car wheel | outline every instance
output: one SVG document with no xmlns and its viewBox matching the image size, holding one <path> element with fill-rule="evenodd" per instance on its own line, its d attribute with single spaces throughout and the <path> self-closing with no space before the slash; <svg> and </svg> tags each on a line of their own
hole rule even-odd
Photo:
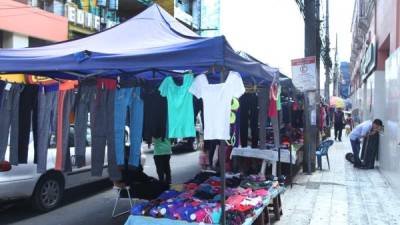
<svg viewBox="0 0 400 225">
<path fill-rule="evenodd" d="M 32 197 L 32 201 L 33 207 L 37 210 L 42 212 L 46 212 L 52 210 L 57 207 L 60 203 L 62 199 L 64 191 L 64 182 L 62 176 L 54 173 L 50 173 L 43 176 L 36 185 L 35 190 Z"/>
</svg>

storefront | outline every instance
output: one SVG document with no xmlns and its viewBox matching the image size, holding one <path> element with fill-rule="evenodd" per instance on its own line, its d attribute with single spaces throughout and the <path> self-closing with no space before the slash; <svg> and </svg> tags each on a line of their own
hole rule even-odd
<svg viewBox="0 0 400 225">
<path fill-rule="evenodd" d="M 384 121 L 385 130 L 380 137 L 379 158 L 378 156 L 379 168 L 389 181 L 394 188 L 400 189 L 400 185 L 397 174 L 400 170 L 398 162 L 400 156 L 398 153 L 398 145 L 400 138 L 397 128 L 399 119 L 398 104 L 398 79 L 397 75 L 399 65 L 397 64 L 399 43 L 398 38 L 399 24 L 394 22 L 399 14 L 399 3 L 395 1 L 356 1 L 356 7 L 354 13 L 353 29 L 352 66 L 352 92 L 353 108 L 357 113 L 361 121 L 378 118 Z"/>
</svg>

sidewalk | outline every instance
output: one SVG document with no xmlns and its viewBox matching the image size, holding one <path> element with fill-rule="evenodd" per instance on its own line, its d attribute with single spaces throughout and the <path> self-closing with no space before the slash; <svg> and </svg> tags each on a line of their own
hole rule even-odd
<svg viewBox="0 0 400 225">
<path fill-rule="evenodd" d="M 396 195 L 394 191 L 388 184 L 381 173 L 377 169 L 371 170 L 362 170 L 353 168 L 353 165 L 345 160 L 344 155 L 351 150 L 349 139 L 345 136 L 342 142 L 336 142 L 329 151 L 331 169 L 329 172 L 325 157 L 322 159 L 323 167 L 323 171 L 318 171 L 310 175 L 306 175 L 300 172 L 295 179 L 294 184 L 292 189 L 288 188 L 282 198 L 283 208 L 283 215 L 280 221 L 275 222 L 276 225 L 301 225 L 312 224 L 319 225 L 336 224 L 372 225 L 381 224 L 400 225 L 400 194 Z"/>
</svg>

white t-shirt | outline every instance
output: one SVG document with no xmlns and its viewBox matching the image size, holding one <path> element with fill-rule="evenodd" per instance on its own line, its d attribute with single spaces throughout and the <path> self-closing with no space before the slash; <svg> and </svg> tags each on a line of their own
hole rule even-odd
<svg viewBox="0 0 400 225">
<path fill-rule="evenodd" d="M 204 120 L 204 140 L 226 140 L 230 139 L 230 124 L 231 102 L 233 97 L 239 98 L 245 92 L 245 88 L 243 82 L 239 73 L 235 72 L 230 72 L 225 82 L 226 83 L 213 84 L 209 84 L 206 75 L 202 74 L 196 77 L 192 85 L 189 90 L 195 97 L 199 99 L 202 98 L 203 102 Z"/>
<path fill-rule="evenodd" d="M 351 133 L 350 132 L 349 138 L 354 141 L 363 137 L 367 135 L 367 134 L 372 128 L 372 121 L 370 120 L 368 120 L 364 122 L 355 127 Z"/>
</svg>

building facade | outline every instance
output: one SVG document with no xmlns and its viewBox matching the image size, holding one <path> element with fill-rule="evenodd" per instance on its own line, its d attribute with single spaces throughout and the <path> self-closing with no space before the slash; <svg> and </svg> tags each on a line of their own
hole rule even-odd
<svg viewBox="0 0 400 225">
<path fill-rule="evenodd" d="M 220 35 L 220 0 L 174 0 L 174 17 L 176 18 L 201 36 L 205 36 L 210 37 Z"/>
<path fill-rule="evenodd" d="M 28 2 L 9 0 L 2 0 L 0 3 L 0 48 L 14 48 L 33 47 L 55 42 L 67 40 L 68 36 L 68 22 L 66 18 L 46 11 L 39 8 L 26 7 Z"/>
<path fill-rule="evenodd" d="M 350 89 L 351 81 L 349 69 L 349 63 L 347 62 L 341 62 L 340 64 L 339 83 L 338 82 L 339 97 L 346 99 L 350 97 Z"/>
<path fill-rule="evenodd" d="M 396 189 L 400 190 L 400 180 L 398 178 L 400 171 L 400 94 L 399 90 L 400 86 L 400 54 L 398 49 L 400 45 L 400 1 L 394 0 L 356 0 L 354 9 L 352 30 L 353 36 L 352 52 L 350 68 L 351 74 L 351 92 L 354 109 L 360 116 L 362 120 L 378 118 L 384 120 L 385 130 L 381 136 L 380 142 L 379 161 L 379 167 L 382 172 Z"/>
</svg>

